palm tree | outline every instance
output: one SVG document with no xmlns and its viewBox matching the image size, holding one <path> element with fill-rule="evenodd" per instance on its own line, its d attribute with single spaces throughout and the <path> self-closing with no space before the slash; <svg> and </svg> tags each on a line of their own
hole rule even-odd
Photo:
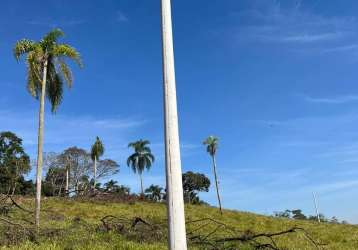
<svg viewBox="0 0 358 250">
<path fill-rule="evenodd" d="M 97 166 L 97 160 L 99 160 L 100 156 L 102 156 L 104 152 L 104 148 L 103 144 L 98 136 L 97 135 L 95 143 L 92 145 L 91 152 L 91 157 L 94 162 L 94 182 L 93 189 L 95 189 L 96 185 Z"/>
<path fill-rule="evenodd" d="M 140 140 L 135 142 L 129 143 L 128 147 L 130 147 L 134 149 L 134 153 L 128 157 L 127 162 L 128 167 L 131 167 L 134 173 L 138 173 L 140 178 L 141 188 L 141 194 L 144 195 L 143 183 L 142 178 L 142 174 L 145 168 L 148 170 L 150 169 L 155 159 L 148 144 L 150 144 L 149 140 L 144 140 Z"/>
<path fill-rule="evenodd" d="M 106 183 L 104 185 L 106 191 L 113 191 L 114 189 L 120 187 L 116 184 L 119 182 L 112 180 L 111 180 Z"/>
<path fill-rule="evenodd" d="M 202 143 L 207 146 L 207 151 L 210 155 L 212 158 L 213 169 L 215 180 L 217 197 L 219 205 L 220 212 L 222 215 L 222 209 L 220 196 L 219 191 L 217 174 L 216 167 L 216 159 L 215 157 L 218 146 L 218 141 L 220 140 L 216 137 L 214 136 L 210 136 Z"/>
<path fill-rule="evenodd" d="M 65 81 L 70 89 L 72 85 L 72 74 L 70 69 L 66 62 L 66 58 L 74 61 L 80 66 L 82 66 L 80 55 L 74 48 L 67 44 L 58 43 L 58 39 L 65 34 L 59 29 L 53 29 L 40 40 L 36 42 L 31 40 L 25 39 L 19 40 L 14 47 L 14 56 L 19 61 L 22 56 L 26 56 L 27 70 L 27 88 L 31 95 L 37 99 L 40 99 L 39 116 L 38 139 L 37 165 L 36 174 L 35 224 L 39 230 L 40 216 L 41 184 L 43 157 L 43 140 L 44 120 L 45 98 L 46 96 L 51 104 L 51 111 L 55 113 L 62 100 L 63 94 L 63 86 Z"/>
<path fill-rule="evenodd" d="M 163 188 L 157 185 L 153 185 L 153 183 L 150 187 L 145 190 L 145 194 L 146 193 L 148 198 L 152 201 L 159 202 L 162 200 L 162 194 Z"/>
</svg>

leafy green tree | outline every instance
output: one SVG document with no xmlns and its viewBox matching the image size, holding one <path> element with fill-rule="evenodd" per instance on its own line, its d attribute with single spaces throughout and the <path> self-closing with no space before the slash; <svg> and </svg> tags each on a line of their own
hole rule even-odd
<svg viewBox="0 0 358 250">
<path fill-rule="evenodd" d="M 147 140 L 141 140 L 130 143 L 129 143 L 128 147 L 133 148 L 134 152 L 133 154 L 128 157 L 127 162 L 127 166 L 132 168 L 133 172 L 139 174 L 141 186 L 141 194 L 144 195 L 143 183 L 142 178 L 142 174 L 144 170 L 145 169 L 149 170 L 151 167 L 155 159 L 153 153 L 152 155 L 151 150 L 149 146 L 147 146 L 151 143 Z"/>
<path fill-rule="evenodd" d="M 210 185 L 210 181 L 208 177 L 207 178 L 204 174 L 198 173 L 194 173 L 190 171 L 187 172 L 183 174 L 182 175 L 182 179 L 184 195 L 184 201 L 189 203 L 191 204 L 195 204 L 200 203 L 200 200 L 198 196 L 198 192 L 208 192 L 209 190 Z"/>
<path fill-rule="evenodd" d="M 218 146 L 218 141 L 220 140 L 216 137 L 214 136 L 210 136 L 202 143 L 205 145 L 206 145 L 207 152 L 208 152 L 212 159 L 213 169 L 215 180 L 216 190 L 217 196 L 220 212 L 222 215 L 222 209 L 220 196 L 219 189 L 217 174 L 216 165 L 216 154 Z"/>
<path fill-rule="evenodd" d="M 111 180 L 104 184 L 105 190 L 107 192 L 113 193 L 125 196 L 129 196 L 130 194 L 130 188 L 122 185 L 120 185 L 116 184 L 119 182 L 112 180 Z"/>
<path fill-rule="evenodd" d="M 149 188 L 145 189 L 145 193 L 147 198 L 152 201 L 156 202 L 160 202 L 163 198 L 163 188 L 157 185 L 153 185 L 153 183 Z"/>
<path fill-rule="evenodd" d="M 66 173 L 66 169 L 62 167 L 58 166 L 51 166 L 48 170 L 46 174 L 45 179 L 43 183 L 43 191 L 42 193 L 46 196 L 61 196 L 63 192 L 64 190 L 65 192 Z"/>
<path fill-rule="evenodd" d="M 44 121 L 45 97 L 47 97 L 51 104 L 51 108 L 52 112 L 56 112 L 57 108 L 61 103 L 63 96 L 63 86 L 65 81 L 68 87 L 72 87 L 72 74 L 70 69 L 65 60 L 70 59 L 82 66 L 80 55 L 74 48 L 67 44 L 62 43 L 58 43 L 58 39 L 65 34 L 59 29 L 54 29 L 37 42 L 27 39 L 18 40 L 14 48 L 14 56 L 18 61 L 22 56 L 26 56 L 27 70 L 27 88 L 31 95 L 37 99 L 40 99 L 38 138 L 38 151 L 37 158 L 36 181 L 35 220 L 36 227 L 39 228 L 40 222 L 41 182 L 43 158 L 43 141 Z"/>
<path fill-rule="evenodd" d="M 6 132 L 1 132 L 0 135 L 0 193 L 14 194 L 17 188 L 20 188 L 19 184 L 24 185 L 25 180 L 23 179 L 23 175 L 29 172 L 31 168 L 29 156 L 25 152 L 22 146 L 22 139 L 18 137 L 13 133 L 8 131 Z"/>
<path fill-rule="evenodd" d="M 286 210 L 282 212 L 274 212 L 274 216 L 276 217 L 285 218 L 291 218 L 291 212 L 290 210 Z"/>
<path fill-rule="evenodd" d="M 117 183 L 119 182 L 112 180 L 108 181 L 108 182 L 104 184 L 105 190 L 105 191 L 110 192 L 117 188 L 118 187 Z"/>
<path fill-rule="evenodd" d="M 303 214 L 301 209 L 296 209 L 291 211 L 292 215 L 292 218 L 298 220 L 305 220 L 307 219 L 306 215 Z"/>
<path fill-rule="evenodd" d="M 94 182 L 94 188 L 95 190 L 97 175 L 97 161 L 104 153 L 104 147 L 102 142 L 98 136 L 97 135 L 95 143 L 92 145 L 91 150 L 91 158 L 94 162 L 94 172 L 93 176 Z"/>
</svg>

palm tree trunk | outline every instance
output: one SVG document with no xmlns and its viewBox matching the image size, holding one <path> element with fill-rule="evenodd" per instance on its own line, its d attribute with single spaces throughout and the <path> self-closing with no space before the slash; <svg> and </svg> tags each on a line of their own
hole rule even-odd
<svg viewBox="0 0 358 250">
<path fill-rule="evenodd" d="M 39 231 L 40 221 L 40 210 L 41 194 L 42 174 L 43 154 L 43 150 L 44 116 L 44 110 L 46 90 L 46 86 L 47 68 L 48 60 L 46 59 L 44 63 L 43 75 L 41 91 L 40 108 L 39 113 L 39 117 L 38 140 L 38 147 L 36 177 L 36 187 L 35 210 L 35 223 L 37 230 L 38 231 Z"/>
<path fill-rule="evenodd" d="M 144 196 L 144 191 L 143 184 L 142 175 L 140 172 L 139 177 L 140 175 L 141 190 L 141 195 Z"/>
<path fill-rule="evenodd" d="M 96 185 L 96 180 L 97 166 L 97 158 L 95 155 L 94 164 L 94 184 L 93 188 L 95 191 Z"/>
<path fill-rule="evenodd" d="M 222 215 L 222 209 L 220 196 L 219 192 L 219 188 L 217 175 L 216 166 L 216 160 L 214 155 L 212 156 L 213 166 L 213 170 L 215 179 L 216 189 L 217 196 L 220 212 Z"/>
<path fill-rule="evenodd" d="M 176 90 L 174 59 L 173 38 L 172 31 L 171 8 L 171 0 L 161 0 L 162 27 L 163 63 L 163 80 L 164 94 L 165 146 L 166 179 L 167 197 L 168 229 L 168 248 L 171 250 L 187 250 L 184 205 L 182 181 L 179 135 L 177 109 Z"/>
</svg>

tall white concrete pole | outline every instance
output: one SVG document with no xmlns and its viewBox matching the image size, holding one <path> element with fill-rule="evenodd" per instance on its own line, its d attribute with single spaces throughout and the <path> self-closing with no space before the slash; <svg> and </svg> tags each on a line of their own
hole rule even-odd
<svg viewBox="0 0 358 250">
<path fill-rule="evenodd" d="M 315 208 L 316 214 L 318 222 L 320 223 L 320 217 L 318 207 L 315 193 L 313 191 L 312 195 L 313 193 L 313 197 Z"/>
<path fill-rule="evenodd" d="M 177 103 L 176 96 L 176 87 L 174 63 L 173 37 L 172 32 L 171 7 L 171 0 L 161 0 L 162 28 L 163 56 L 163 74 L 164 96 L 165 144 L 165 149 L 167 202 L 168 224 L 168 242 L 170 250 L 187 250 L 185 222 L 182 182 L 182 178 L 180 154 L 179 134 L 178 129 Z"/>
</svg>

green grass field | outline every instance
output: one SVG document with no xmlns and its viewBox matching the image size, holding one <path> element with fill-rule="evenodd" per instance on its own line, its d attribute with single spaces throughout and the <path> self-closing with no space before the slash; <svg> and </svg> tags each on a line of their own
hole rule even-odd
<svg viewBox="0 0 358 250">
<path fill-rule="evenodd" d="M 123 203 L 106 203 L 68 200 L 64 199 L 44 199 L 43 205 L 42 232 L 48 232 L 58 228 L 57 233 L 40 237 L 37 243 L 27 240 L 12 246 L 4 246 L 0 249 L 118 249 L 133 249 L 137 250 L 166 249 L 166 241 L 165 237 L 158 239 L 154 238 L 140 239 L 135 237 L 129 238 L 115 231 L 105 232 L 97 229 L 102 224 L 100 219 L 107 215 L 112 215 L 117 217 L 126 218 L 140 217 L 151 223 L 165 225 L 166 209 L 164 204 L 141 202 L 137 202 L 133 204 Z M 219 214 L 217 209 L 210 207 L 188 205 L 186 209 L 186 221 L 191 221 L 206 218 L 212 218 L 234 228 L 237 232 L 249 230 L 255 233 L 262 233 L 283 231 L 295 226 L 304 228 L 310 236 L 317 241 L 326 244 L 318 249 L 346 250 L 358 249 L 358 227 L 350 225 L 328 224 L 268 217 L 250 213 L 225 210 L 223 217 Z M 317 249 L 306 237 L 303 233 L 298 232 L 285 235 L 275 238 L 280 249 Z M 31 216 L 14 208 L 8 215 L 12 218 L 30 219 Z M 195 233 L 206 235 L 216 228 L 215 224 L 206 224 L 202 222 L 203 227 Z M 220 237 L 229 236 L 226 231 L 221 228 L 210 237 Z M 20 204 L 27 207 L 33 206 L 31 201 L 23 200 Z M 186 226 L 188 232 L 192 231 L 197 225 L 190 224 Z M 1 226 L 3 238 L 9 227 Z M 252 249 L 247 246 L 241 245 L 235 249 Z M 190 249 L 199 249 L 198 245 L 190 244 Z"/>
</svg>

